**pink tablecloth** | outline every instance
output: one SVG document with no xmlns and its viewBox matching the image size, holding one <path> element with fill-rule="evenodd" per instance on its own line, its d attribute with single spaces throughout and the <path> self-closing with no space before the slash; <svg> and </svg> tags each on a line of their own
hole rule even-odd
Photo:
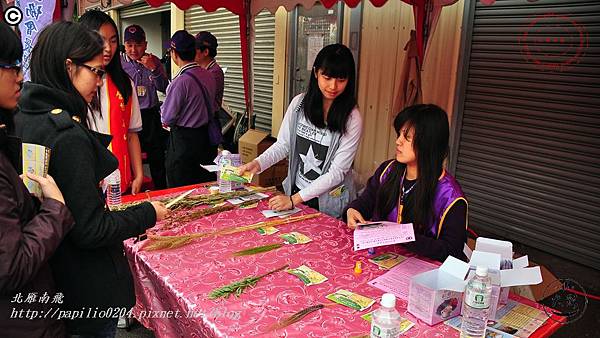
<svg viewBox="0 0 600 338">
<path fill-rule="evenodd" d="M 352 234 L 343 223 L 326 215 L 307 221 L 279 226 L 280 233 L 264 237 L 254 230 L 231 235 L 201 239 L 179 249 L 156 251 L 140 251 L 140 243 L 133 244 L 133 240 L 126 241 L 126 254 L 133 272 L 137 302 L 134 312 L 142 324 L 153 331 L 157 337 L 245 337 L 258 335 L 284 337 L 353 337 L 369 333 L 370 324 L 359 317 L 372 309 L 359 312 L 343 306 L 331 306 L 311 314 L 299 322 L 282 330 L 264 334 L 265 330 L 277 321 L 311 305 L 328 302 L 325 296 L 339 289 L 346 289 L 378 300 L 383 292 L 366 284 L 384 272 L 367 261 L 366 251 L 356 252 L 352 251 Z M 284 272 L 280 272 L 265 278 L 238 298 L 207 300 L 207 294 L 213 289 L 251 275 L 259 275 L 288 263 L 292 267 L 306 265 L 324 274 L 329 280 L 321 284 L 307 287 L 296 277 Z M 201 232 L 232 226 L 248 225 L 265 219 L 260 211 L 268 208 L 265 200 L 255 209 L 227 211 L 192 222 L 167 233 Z M 309 236 L 314 241 L 304 245 L 287 245 L 278 250 L 253 256 L 233 258 L 229 254 L 240 249 L 283 241 L 277 235 L 295 230 Z M 419 321 L 406 312 L 407 303 L 399 299 L 397 307 L 401 314 L 417 324 L 405 334 L 409 337 L 458 337 L 457 331 L 443 324 L 432 327 Z M 549 320 L 545 327 L 539 329 L 540 333 L 551 333 L 559 326 Z M 362 261 L 363 273 L 359 275 L 352 273 L 355 261 Z M 378 248 L 378 252 L 402 250 L 389 248 Z M 315 211 L 301 206 L 304 215 Z M 400 252 L 408 257 L 411 253 Z"/>
</svg>

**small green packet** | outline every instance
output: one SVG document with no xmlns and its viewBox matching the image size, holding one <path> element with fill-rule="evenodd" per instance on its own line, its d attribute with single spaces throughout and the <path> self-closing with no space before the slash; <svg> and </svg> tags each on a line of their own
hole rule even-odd
<svg viewBox="0 0 600 338">
<path fill-rule="evenodd" d="M 312 241 L 309 237 L 301 233 L 297 232 L 291 232 L 284 234 L 280 235 L 280 237 L 284 239 L 288 244 L 304 244 L 308 243 Z"/>
<path fill-rule="evenodd" d="M 326 298 L 334 302 L 351 308 L 356 310 L 361 311 L 369 307 L 374 304 L 374 300 L 347 290 L 341 289 L 334 293 L 327 295 Z"/>
<path fill-rule="evenodd" d="M 254 203 L 253 203 L 245 205 L 242 205 L 238 208 L 243 209 L 252 209 L 258 207 L 258 202 Z"/>
<path fill-rule="evenodd" d="M 400 326 L 400 334 L 402 334 L 406 332 L 416 324 L 407 319 L 403 317 L 401 317 Z M 372 320 L 373 311 L 370 312 L 365 314 L 360 317 L 370 323 Z"/>
<path fill-rule="evenodd" d="M 277 228 L 271 226 L 268 226 L 264 227 L 256 229 L 257 232 L 262 235 L 270 235 L 275 233 L 279 231 Z"/>
<path fill-rule="evenodd" d="M 234 182 L 247 183 L 251 183 L 253 176 L 253 174 L 249 172 L 245 172 L 242 176 L 238 174 L 238 167 L 228 165 L 224 165 L 220 170 L 220 177 L 222 180 Z"/>
<path fill-rule="evenodd" d="M 397 265 L 407 258 L 396 253 L 384 253 L 373 258 L 369 259 L 369 261 L 379 266 L 380 269 L 388 270 Z"/>
<path fill-rule="evenodd" d="M 304 265 L 302 265 L 294 269 L 289 269 L 285 271 L 297 277 L 307 286 L 321 284 L 329 279 L 318 272 Z"/>
<path fill-rule="evenodd" d="M 330 191 L 329 194 L 332 197 L 340 197 L 342 194 L 346 189 L 347 188 L 343 185 L 341 185 L 336 188 Z"/>
</svg>

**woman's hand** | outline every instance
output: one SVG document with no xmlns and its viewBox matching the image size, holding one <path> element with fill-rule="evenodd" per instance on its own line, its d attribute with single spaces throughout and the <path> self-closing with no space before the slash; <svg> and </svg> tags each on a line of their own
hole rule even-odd
<svg viewBox="0 0 600 338">
<path fill-rule="evenodd" d="M 131 185 L 131 192 L 133 196 L 139 192 L 140 192 L 142 186 L 143 180 L 143 176 L 139 176 L 139 177 L 134 178 Z"/>
<path fill-rule="evenodd" d="M 248 163 L 243 165 L 238 168 L 238 174 L 242 176 L 245 172 L 249 172 L 253 174 L 256 174 L 261 171 L 261 169 L 260 165 L 256 159 Z"/>
<path fill-rule="evenodd" d="M 151 202 L 151 203 L 155 210 L 156 216 L 157 221 L 163 220 L 167 215 L 169 212 L 169 211 L 162 202 L 154 201 Z"/>
<path fill-rule="evenodd" d="M 286 195 L 279 195 L 272 197 L 269 201 L 269 208 L 272 210 L 276 211 L 280 211 L 291 210 L 294 206 L 292 202 L 291 197 Z"/>
<path fill-rule="evenodd" d="M 65 204 L 64 198 L 60 190 L 56 184 L 53 178 L 49 175 L 45 177 L 40 176 L 30 173 L 26 173 L 27 177 L 32 180 L 40 184 L 42 192 L 44 198 L 49 198 L 54 199 L 64 204 Z"/>
<path fill-rule="evenodd" d="M 347 211 L 347 224 L 349 228 L 354 229 L 357 227 L 357 224 L 366 223 L 366 222 L 361 214 L 358 210 L 351 208 L 350 207 Z"/>
</svg>

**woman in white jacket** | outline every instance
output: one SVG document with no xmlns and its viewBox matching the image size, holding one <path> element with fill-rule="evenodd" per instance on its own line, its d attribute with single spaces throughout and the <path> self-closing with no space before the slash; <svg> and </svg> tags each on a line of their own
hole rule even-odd
<svg viewBox="0 0 600 338">
<path fill-rule="evenodd" d="M 333 44 L 323 48 L 318 54 L 314 62 L 307 92 L 295 97 L 290 104 L 284 117 L 276 142 L 257 158 L 241 167 L 240 172 L 260 173 L 284 158 L 289 157 L 288 174 L 283 184 L 285 195 L 279 195 L 270 199 L 269 204 L 270 208 L 278 211 L 292 209 L 295 205 L 303 203 L 334 217 L 340 217 L 343 209 L 355 195 L 350 173 L 362 132 L 362 119 L 356 106 L 355 87 L 355 63 L 350 50 L 342 44 Z"/>
</svg>

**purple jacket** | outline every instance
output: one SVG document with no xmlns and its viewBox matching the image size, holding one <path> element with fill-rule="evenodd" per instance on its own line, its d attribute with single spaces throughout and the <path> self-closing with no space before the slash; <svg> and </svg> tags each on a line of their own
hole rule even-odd
<svg viewBox="0 0 600 338">
<path fill-rule="evenodd" d="M 428 225 L 427 223 L 428 235 L 431 237 L 439 238 L 444 220 L 449 209 L 459 200 L 463 200 L 466 202 L 461 188 L 456 180 L 451 175 L 444 171 L 443 175 L 439 180 L 437 185 L 433 211 L 435 216 L 430 219 Z M 387 216 L 386 220 L 393 222 L 398 222 L 398 206 L 396 206 Z M 384 182 L 390 171 L 393 170 L 393 160 L 386 167 L 384 171 L 380 176 L 380 183 Z"/>
<path fill-rule="evenodd" d="M 65 235 L 72 227 L 74 222 L 70 212 L 64 204 L 52 199 L 44 199 L 41 204 L 31 196 L 19 177 L 6 149 L 14 139 L 8 139 L 4 133 L 0 138 L 0 310 L 0 319 L 1 335 L 7 337 L 60 337 L 64 335 L 64 325 L 53 318 L 31 320 L 25 318 L 24 313 L 28 310 L 46 313 L 52 309 L 51 299 L 56 293 L 55 285 L 48 261 Z M 50 301 L 46 303 L 38 299 L 46 293 L 50 296 Z M 28 296 L 33 293 L 37 296 L 33 303 L 26 302 Z"/>
<path fill-rule="evenodd" d="M 216 108 L 215 111 L 218 111 L 222 104 L 224 92 L 224 74 L 222 69 L 218 63 L 213 60 L 207 67 L 207 69 L 213 76 L 215 80 L 216 88 L 215 104 Z"/>
<path fill-rule="evenodd" d="M 190 63 L 182 68 L 167 88 L 167 95 L 161 109 L 161 119 L 164 124 L 171 127 L 176 126 L 191 128 L 197 128 L 207 124 L 209 116 L 214 112 L 207 111 L 208 107 L 213 108 L 215 100 L 216 87 L 214 78 L 208 71 L 202 68 L 195 63 Z M 207 91 L 208 105 L 200 88 L 190 74 L 192 74 L 197 78 Z"/>
<path fill-rule="evenodd" d="M 415 233 L 416 241 L 404 245 L 409 249 L 427 257 L 442 261 L 449 255 L 459 258 L 464 260 L 463 246 L 466 241 L 467 211 L 468 205 L 458 182 L 449 173 L 445 172 L 438 182 L 434 204 L 434 216 L 426 225 L 427 232 L 421 234 Z M 383 162 L 368 181 L 367 186 L 361 195 L 347 206 L 351 208 L 358 210 L 366 220 L 386 220 L 397 222 L 397 206 L 384 217 L 377 215 L 375 209 L 378 192 L 382 184 L 391 170 L 404 170 L 405 166 L 394 160 Z M 346 217 L 346 211 L 343 216 Z"/>
<path fill-rule="evenodd" d="M 158 106 L 159 102 L 157 94 L 157 90 L 164 93 L 169 83 L 168 78 L 164 69 L 158 58 L 154 56 L 155 61 L 159 66 L 152 72 L 140 63 L 131 59 L 124 53 L 121 56 L 121 63 L 123 68 L 132 80 L 134 84 L 134 88 L 138 96 L 140 107 L 140 109 L 146 109 Z"/>
</svg>

